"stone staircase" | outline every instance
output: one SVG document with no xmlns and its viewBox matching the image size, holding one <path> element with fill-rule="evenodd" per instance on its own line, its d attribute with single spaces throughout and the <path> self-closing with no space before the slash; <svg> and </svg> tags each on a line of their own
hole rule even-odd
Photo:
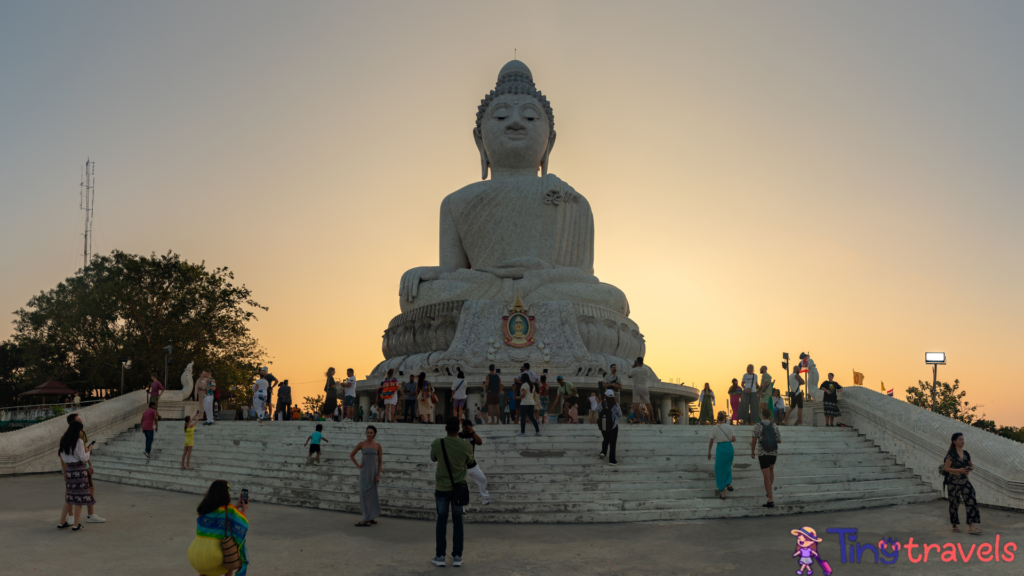
<svg viewBox="0 0 1024 576">
<path fill-rule="evenodd" d="M 765 509 L 762 477 L 756 460 L 749 458 L 750 427 L 737 427 L 734 491 L 723 501 L 714 496 L 713 460 L 707 460 L 708 426 L 622 426 L 618 443 L 618 466 L 612 467 L 597 458 L 601 440 L 595 425 L 549 425 L 542 427 L 543 437 L 516 437 L 518 425 L 477 426 L 484 443 L 475 454 L 489 481 L 491 505 L 481 507 L 475 485 L 470 484 L 471 500 L 467 522 L 570 523 L 664 521 L 787 514 L 864 508 L 930 501 L 939 497 L 939 493 L 851 428 L 785 427 L 776 470 L 775 509 Z M 224 422 L 196 428 L 191 472 L 179 469 L 184 436 L 182 426 L 169 422 L 157 434 L 151 460 L 143 455 L 143 435 L 130 431 L 96 447 L 93 458 L 96 479 L 198 494 L 204 493 L 213 479 L 227 479 L 236 491 L 248 487 L 253 501 L 354 512 L 358 512 L 358 471 L 347 455 L 363 435 L 365 424 L 324 422 L 325 443 L 320 466 L 307 466 L 304 442 L 314 428 L 313 422 Z M 434 519 L 434 465 L 429 459 L 429 443 L 445 433 L 440 425 L 408 424 L 375 424 L 385 454 L 380 494 L 384 516 Z"/>
</svg>

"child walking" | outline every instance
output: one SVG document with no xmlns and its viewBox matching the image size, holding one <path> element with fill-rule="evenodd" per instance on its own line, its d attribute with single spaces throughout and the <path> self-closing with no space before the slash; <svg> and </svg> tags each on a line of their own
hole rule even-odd
<svg viewBox="0 0 1024 576">
<path fill-rule="evenodd" d="M 311 434 L 304 445 L 309 444 L 309 452 L 306 464 L 308 465 L 312 462 L 318 466 L 320 462 L 321 442 L 328 442 L 328 440 L 322 436 L 323 425 L 318 424 L 316 427 L 315 432 Z M 313 462 L 314 455 L 315 453 L 315 462 Z"/>
<path fill-rule="evenodd" d="M 187 418 L 184 425 L 185 439 L 183 457 L 182 455 L 181 469 L 188 470 L 194 469 L 190 465 L 191 454 L 194 446 L 194 436 L 195 428 L 199 421 L 200 411 L 197 411 L 195 416 Z"/>
</svg>

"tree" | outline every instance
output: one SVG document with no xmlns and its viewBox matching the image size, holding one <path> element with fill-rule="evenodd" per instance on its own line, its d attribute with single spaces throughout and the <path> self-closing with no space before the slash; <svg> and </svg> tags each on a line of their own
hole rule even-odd
<svg viewBox="0 0 1024 576">
<path fill-rule="evenodd" d="M 22 349 L 12 341 L 0 343 L 0 406 L 9 406 L 18 402 L 17 394 L 26 389 L 24 377 L 25 368 Z"/>
<path fill-rule="evenodd" d="M 325 401 L 325 395 L 317 395 L 313 397 L 307 396 L 303 398 L 303 405 L 306 409 L 306 411 L 314 414 L 319 415 Z"/>
<path fill-rule="evenodd" d="M 177 376 L 188 362 L 195 361 L 195 375 L 202 369 L 212 370 L 219 387 L 236 391 L 247 387 L 266 353 L 249 331 L 249 322 L 257 320 L 256 310 L 269 310 L 253 300 L 249 288 L 233 285 L 234 275 L 226 268 L 207 269 L 204 262 L 197 265 L 183 260 L 176 254 L 137 256 L 114 250 L 109 256 L 95 256 L 88 266 L 47 292 L 41 292 L 15 313 L 13 342 L 22 352 L 25 382 L 37 382 L 52 377 L 79 391 L 119 390 L 121 373 L 118 356 L 131 357 L 133 368 L 125 373 L 125 391 L 145 387 L 151 371 L 164 378 L 164 346 L 173 345 L 171 380 L 164 383 L 170 389 L 179 389 Z"/>
<path fill-rule="evenodd" d="M 955 380 L 952 386 L 947 383 L 939 382 L 937 387 L 931 382 L 918 381 L 918 386 L 909 387 L 906 392 L 908 403 L 930 410 L 932 406 L 932 389 L 936 389 L 936 407 L 935 412 L 970 425 L 976 420 L 975 412 L 980 406 L 972 405 L 964 399 L 968 393 L 964 390 L 960 390 L 959 380 Z"/>
</svg>

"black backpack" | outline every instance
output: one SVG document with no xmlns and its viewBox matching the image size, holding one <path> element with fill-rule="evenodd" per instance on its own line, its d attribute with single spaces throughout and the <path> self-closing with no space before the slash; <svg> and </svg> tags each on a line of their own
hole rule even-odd
<svg viewBox="0 0 1024 576">
<path fill-rule="evenodd" d="M 770 423 L 766 425 L 762 420 L 762 435 L 760 439 L 761 448 L 766 452 L 772 452 L 777 451 L 778 447 L 777 439 L 775 433 L 774 425 Z"/>
<path fill-rule="evenodd" d="M 610 431 L 613 426 L 613 418 L 612 409 L 603 403 L 598 415 L 598 426 L 601 431 Z"/>
</svg>

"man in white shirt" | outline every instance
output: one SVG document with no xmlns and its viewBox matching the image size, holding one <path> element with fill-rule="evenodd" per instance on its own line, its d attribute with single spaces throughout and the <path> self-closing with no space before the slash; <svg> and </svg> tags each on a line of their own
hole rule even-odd
<svg viewBox="0 0 1024 576">
<path fill-rule="evenodd" d="M 747 372 L 742 379 L 742 386 L 743 390 L 741 395 L 740 412 L 740 418 L 748 425 L 752 425 L 760 420 L 757 414 L 759 406 L 757 395 L 758 389 L 758 380 L 757 376 L 754 372 L 754 365 L 750 363 L 747 367 Z"/>
<path fill-rule="evenodd" d="M 354 420 L 355 414 L 354 415 L 356 400 L 356 381 L 353 368 L 347 369 L 347 377 L 341 382 L 344 389 L 344 405 L 345 413 L 343 421 L 350 422 Z"/>
<path fill-rule="evenodd" d="M 259 424 L 262 426 L 264 417 L 269 390 L 269 384 L 265 379 L 261 378 L 254 383 L 252 388 L 254 397 L 253 404 Z"/>
<path fill-rule="evenodd" d="M 651 369 L 643 364 L 643 357 L 638 357 L 632 368 L 627 375 L 630 379 L 633 385 L 633 411 L 638 417 L 641 413 L 641 405 L 645 405 L 651 418 L 651 424 L 654 423 L 654 412 L 647 386 L 648 381 L 653 380 L 655 377 Z"/>
</svg>

